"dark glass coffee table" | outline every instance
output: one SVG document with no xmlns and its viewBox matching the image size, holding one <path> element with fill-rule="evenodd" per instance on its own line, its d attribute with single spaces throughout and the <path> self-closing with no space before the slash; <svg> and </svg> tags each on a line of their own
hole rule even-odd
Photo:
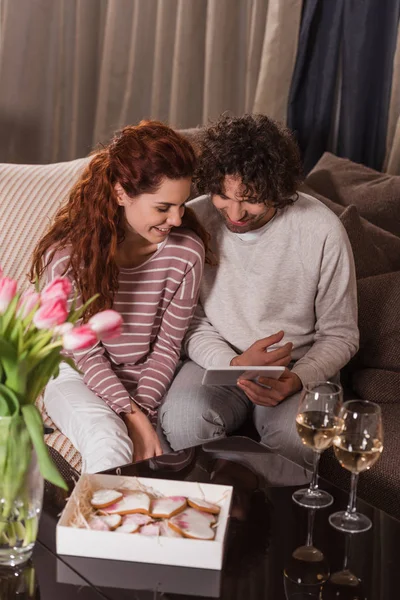
<svg viewBox="0 0 400 600">
<path fill-rule="evenodd" d="M 40 527 L 39 540 L 35 548 L 32 562 L 21 572 L 16 571 L 12 583 L 0 572 L 0 598 L 40 598 L 44 600 L 96 599 L 123 600 L 182 600 L 186 598 L 219 598 L 225 600 L 318 600 L 347 599 L 394 600 L 400 596 L 398 589 L 400 522 L 360 500 L 357 507 L 373 520 L 371 531 L 350 536 L 335 530 L 328 523 L 329 514 L 346 506 L 347 493 L 320 479 L 320 485 L 334 496 L 334 504 L 327 509 L 309 512 L 295 504 L 291 498 L 293 491 L 309 482 L 310 473 L 278 455 L 269 453 L 263 446 L 245 437 L 231 437 L 177 453 L 122 467 L 117 474 L 230 484 L 235 488 L 223 571 L 205 570 L 65 556 L 57 556 L 55 549 L 55 529 L 59 513 L 65 503 L 65 493 L 48 485 Z M 72 483 L 75 473 L 68 465 L 64 473 Z M 6 595 L 6 590 L 16 589 L 17 581 L 20 587 L 20 595 Z M 30 586 L 32 594 L 22 592 Z M 330 572 L 332 579 L 324 583 Z M 344 560 L 348 569 L 343 570 Z"/>
</svg>

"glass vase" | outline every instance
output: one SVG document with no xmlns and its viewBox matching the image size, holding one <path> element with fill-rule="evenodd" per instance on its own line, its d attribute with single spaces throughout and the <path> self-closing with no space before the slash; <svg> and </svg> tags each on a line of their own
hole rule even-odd
<svg viewBox="0 0 400 600">
<path fill-rule="evenodd" d="M 39 470 L 36 452 L 32 447 L 24 421 L 21 417 L 0 417 L 0 562 L 0 566 L 15 566 L 26 562 L 31 556 L 36 539 L 43 498 L 44 480 Z"/>
</svg>

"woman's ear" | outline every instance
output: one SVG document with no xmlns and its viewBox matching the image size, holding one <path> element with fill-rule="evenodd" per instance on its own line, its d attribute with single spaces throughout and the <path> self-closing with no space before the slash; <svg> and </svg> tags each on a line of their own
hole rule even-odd
<svg viewBox="0 0 400 600">
<path fill-rule="evenodd" d="M 114 187 L 117 197 L 117 201 L 120 206 L 124 206 L 126 202 L 126 194 L 120 183 L 116 183 Z"/>
</svg>

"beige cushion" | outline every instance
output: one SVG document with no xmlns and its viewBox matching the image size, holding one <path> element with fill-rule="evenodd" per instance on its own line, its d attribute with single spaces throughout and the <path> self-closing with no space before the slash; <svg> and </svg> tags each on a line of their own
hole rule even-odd
<svg viewBox="0 0 400 600">
<path fill-rule="evenodd" d="M 1 234 L 0 263 L 6 275 L 17 280 L 20 286 L 26 286 L 28 282 L 27 276 L 34 247 L 47 228 L 59 206 L 68 196 L 69 191 L 81 172 L 88 163 L 91 158 L 84 158 L 73 161 L 48 165 L 32 165 L 0 164 L 0 228 Z M 81 457 L 70 441 L 57 428 L 45 412 L 42 399 L 38 399 L 38 404 L 45 424 L 54 429 L 54 433 L 45 436 L 46 443 L 58 451 L 77 471 L 81 470 Z"/>
<path fill-rule="evenodd" d="M 81 456 L 72 443 L 63 433 L 57 429 L 57 427 L 48 415 L 46 411 L 42 396 L 41 395 L 35 403 L 41 414 L 44 425 L 54 430 L 53 433 L 47 434 L 45 436 L 45 441 L 47 445 L 55 449 L 73 468 L 79 472 L 81 472 L 82 461 Z"/>
<path fill-rule="evenodd" d="M 20 285 L 26 285 L 29 268 L 33 250 L 36 244 L 47 228 L 61 202 L 67 198 L 69 191 L 83 169 L 91 159 L 86 157 L 69 162 L 46 165 L 34 165 L 0 164 L 0 228 L 1 234 L 0 263 L 6 275 L 17 280 Z"/>
</svg>

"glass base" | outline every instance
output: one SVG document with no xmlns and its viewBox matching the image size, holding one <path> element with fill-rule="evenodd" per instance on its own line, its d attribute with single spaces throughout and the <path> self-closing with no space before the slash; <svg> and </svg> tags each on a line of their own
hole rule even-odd
<svg viewBox="0 0 400 600">
<path fill-rule="evenodd" d="M 293 493 L 292 497 L 293 501 L 303 507 L 317 509 L 326 507 L 330 506 L 333 502 L 333 497 L 328 492 L 318 489 L 313 490 L 309 488 L 303 488 Z"/>
<path fill-rule="evenodd" d="M 330 515 L 329 520 L 330 524 L 335 528 L 341 531 L 351 533 L 356 533 L 363 532 L 368 530 L 372 527 L 372 523 L 370 519 L 366 516 L 358 512 L 350 513 L 346 511 L 340 511 Z"/>
<path fill-rule="evenodd" d="M 0 567 L 5 566 L 15 566 L 20 565 L 28 561 L 31 557 L 33 551 L 34 543 L 32 543 L 25 547 L 13 547 L 5 548 L 0 547 Z"/>
</svg>

